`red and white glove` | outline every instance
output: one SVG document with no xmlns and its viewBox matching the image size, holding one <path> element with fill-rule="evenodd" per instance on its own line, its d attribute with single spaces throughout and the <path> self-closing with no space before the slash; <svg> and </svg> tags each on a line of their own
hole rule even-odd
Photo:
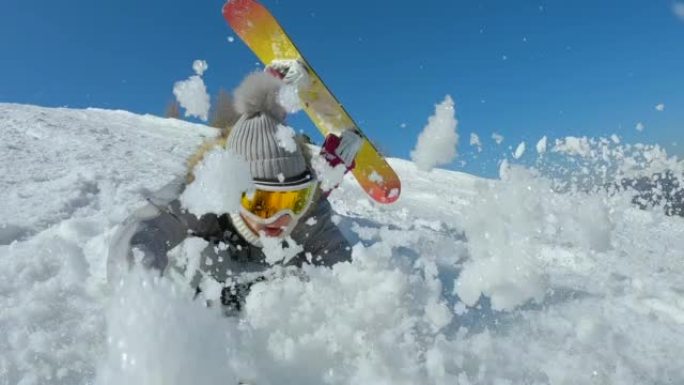
<svg viewBox="0 0 684 385">
<path fill-rule="evenodd" d="M 298 88 L 306 86 L 310 82 L 309 71 L 305 65 L 301 61 L 294 59 L 278 59 L 272 61 L 265 69 L 266 72 L 282 80 L 287 84 L 296 86 Z"/>
<path fill-rule="evenodd" d="M 342 132 L 342 133 L 339 137 L 332 133 L 327 135 L 323 144 L 320 154 L 327 162 L 333 168 L 341 164 L 345 165 L 347 172 L 353 170 L 355 166 L 355 158 L 363 143 L 363 138 L 352 129 L 349 129 Z"/>
</svg>

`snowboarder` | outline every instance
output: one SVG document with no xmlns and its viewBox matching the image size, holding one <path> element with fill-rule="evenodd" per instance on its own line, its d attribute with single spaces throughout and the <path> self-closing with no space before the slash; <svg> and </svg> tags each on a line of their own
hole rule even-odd
<svg viewBox="0 0 684 385">
<path fill-rule="evenodd" d="M 123 267 L 130 266 L 137 261 L 146 267 L 159 270 L 162 275 L 186 277 L 188 283 L 200 293 L 207 279 L 222 285 L 221 303 L 231 309 L 239 310 L 252 284 L 268 278 L 270 268 L 263 250 L 263 240 L 294 240 L 303 250 L 286 262 L 286 266 L 299 266 L 305 263 L 327 266 L 351 259 L 351 247 L 332 220 L 333 211 L 327 199 L 328 192 L 321 191 L 311 166 L 311 154 L 308 146 L 300 140 L 293 152 L 278 145 L 277 127 L 284 122 L 286 111 L 277 101 L 278 92 L 283 84 L 306 80 L 306 70 L 297 61 L 269 66 L 265 72 L 250 74 L 235 91 L 235 105 L 241 116 L 229 132 L 220 136 L 212 145 L 204 145 L 189 161 L 189 174 L 176 180 L 148 198 L 149 204 L 137 211 L 125 221 L 113 238 L 108 259 L 108 276 L 110 280 L 119 276 Z M 255 191 L 242 195 L 240 213 L 211 213 L 198 217 L 182 209 L 179 196 L 194 178 L 193 171 L 204 155 L 213 145 L 219 145 L 245 159 L 249 165 Z M 354 159 L 363 139 L 349 130 L 340 136 L 328 135 L 319 155 L 332 166 L 343 164 L 347 172 L 354 167 Z M 169 251 L 190 237 L 200 237 L 209 243 L 202 251 L 198 271 L 187 271 L 190 267 L 184 266 L 169 256 Z"/>
</svg>

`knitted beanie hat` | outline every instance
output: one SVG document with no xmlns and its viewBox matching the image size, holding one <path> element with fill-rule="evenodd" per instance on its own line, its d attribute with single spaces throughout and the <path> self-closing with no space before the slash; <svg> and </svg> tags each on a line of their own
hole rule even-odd
<svg viewBox="0 0 684 385">
<path fill-rule="evenodd" d="M 293 150 L 282 145 L 278 139 L 279 126 L 283 124 L 287 112 L 278 102 L 278 93 L 284 82 L 265 72 L 256 72 L 247 76 L 235 92 L 235 105 L 237 112 L 242 115 L 232 128 L 227 140 L 226 148 L 241 156 L 248 163 L 252 177 L 257 182 L 267 182 L 282 184 L 294 183 L 307 178 L 310 174 L 302 151 L 298 145 Z"/>
</svg>

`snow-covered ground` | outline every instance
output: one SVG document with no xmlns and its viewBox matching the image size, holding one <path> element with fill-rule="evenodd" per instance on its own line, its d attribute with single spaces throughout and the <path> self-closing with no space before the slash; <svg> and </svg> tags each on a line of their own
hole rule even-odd
<svg viewBox="0 0 684 385">
<path fill-rule="evenodd" d="M 241 318 L 224 318 L 217 309 L 205 307 L 165 281 L 137 272 L 110 287 L 104 282 L 107 244 L 118 223 L 143 202 L 143 191 L 160 187 L 184 170 L 184 159 L 215 130 L 203 126 L 120 111 L 53 109 L 0 103 L 0 384 L 237 384 L 240 380 L 260 384 L 684 384 L 684 366 L 679 358 L 684 346 L 684 219 L 664 216 L 660 210 L 641 211 L 630 204 L 628 194 L 554 192 L 551 181 L 523 167 L 504 168 L 502 181 L 491 181 L 445 170 L 419 171 L 411 161 L 390 160 L 404 182 L 401 199 L 389 207 L 371 203 L 350 178 L 331 197 L 342 230 L 355 243 L 354 262 L 328 269 L 307 267 L 308 281 L 292 277 L 254 285 Z"/>
</svg>

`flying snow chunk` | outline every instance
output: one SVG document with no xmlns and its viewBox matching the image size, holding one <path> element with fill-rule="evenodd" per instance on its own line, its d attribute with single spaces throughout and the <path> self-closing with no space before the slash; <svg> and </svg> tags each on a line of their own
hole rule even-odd
<svg viewBox="0 0 684 385">
<path fill-rule="evenodd" d="M 169 257 L 172 257 L 176 261 L 178 267 L 180 267 L 184 270 L 177 272 L 182 275 L 182 281 L 189 284 L 191 283 L 195 273 L 200 267 L 201 263 L 201 252 L 207 247 L 208 242 L 202 238 L 198 237 L 188 237 L 176 247 L 169 251 Z"/>
<path fill-rule="evenodd" d="M 434 328 L 435 331 L 441 329 L 450 323 L 453 318 L 453 315 L 447 306 L 443 303 L 432 301 L 425 306 L 425 318 L 430 321 Z"/>
<path fill-rule="evenodd" d="M 462 302 L 458 302 L 454 305 L 453 309 L 455 314 L 461 316 L 467 313 L 468 311 L 467 306 Z"/>
<path fill-rule="evenodd" d="M 411 153 L 411 157 L 419 169 L 429 171 L 437 165 L 447 164 L 454 160 L 457 154 L 456 149 L 458 143 L 457 122 L 455 115 L 454 103 L 451 97 L 447 95 L 442 103 L 436 106 L 434 115 L 429 118 L 428 123 L 420 134 L 415 148 Z"/>
<path fill-rule="evenodd" d="M 676 16 L 682 21 L 684 21 L 684 2 L 676 2 L 674 3 L 673 4 L 673 8 L 672 8 L 675 15 Z"/>
<path fill-rule="evenodd" d="M 295 152 L 297 149 L 297 145 L 294 139 L 295 135 L 295 131 L 290 127 L 285 125 L 279 124 L 277 127 L 276 138 L 278 145 L 282 148 L 291 153 Z"/>
<path fill-rule="evenodd" d="M 189 184 L 180 197 L 180 201 L 183 207 L 198 217 L 208 213 L 235 213 L 239 210 L 242 193 L 253 189 L 252 179 L 249 170 L 249 166 L 242 158 L 230 151 L 217 147 L 208 153 L 201 162 L 194 169 L 194 180 Z"/>
<path fill-rule="evenodd" d="M 198 76 L 202 76 L 204 72 L 208 69 L 208 65 L 206 61 L 202 60 L 195 60 L 193 63 L 193 69 Z"/>
<path fill-rule="evenodd" d="M 332 190 L 342 182 L 346 171 L 346 167 L 342 162 L 333 168 L 322 156 L 314 156 L 311 161 L 312 167 L 314 169 L 317 178 L 320 182 L 319 188 L 324 192 L 328 192 Z"/>
<path fill-rule="evenodd" d="M 503 142 L 504 138 L 503 136 L 497 133 L 493 133 L 491 136 L 491 138 L 497 143 L 495 144 L 500 144 Z"/>
<path fill-rule="evenodd" d="M 228 36 L 227 39 L 227 40 L 229 43 L 233 43 L 235 40 L 236 39 L 232 36 Z"/>
<path fill-rule="evenodd" d="M 475 146 L 477 148 L 478 152 L 481 152 L 482 150 L 482 145 L 481 141 L 479 137 L 476 133 L 471 133 L 470 135 L 470 139 L 469 143 L 471 146 Z"/>
<path fill-rule="evenodd" d="M 547 138 L 548 137 L 544 136 L 537 142 L 536 147 L 537 153 L 541 155 L 542 154 L 546 152 L 547 148 Z"/>
<path fill-rule="evenodd" d="M 304 251 L 303 247 L 290 237 L 286 237 L 284 241 L 281 238 L 264 236 L 263 235 L 259 237 L 263 246 L 262 250 L 265 256 L 265 261 L 272 265 L 277 263 L 281 263 L 285 264 L 300 253 Z"/>
<path fill-rule="evenodd" d="M 519 159 L 524 153 L 526 148 L 526 145 L 524 141 L 517 146 L 517 147 L 513 155 L 513 156 L 515 159 Z"/>
<path fill-rule="evenodd" d="M 563 139 L 557 139 L 553 151 L 556 152 L 566 154 L 571 156 L 576 155 L 582 157 L 586 157 L 590 155 L 591 151 L 591 146 L 588 139 L 585 137 L 575 137 L 569 136 Z"/>
<path fill-rule="evenodd" d="M 499 167 L 499 175 L 500 179 L 505 180 L 507 180 L 510 173 L 510 167 L 509 163 L 507 159 L 504 159 L 501 163 Z"/>
<path fill-rule="evenodd" d="M 292 114 L 297 112 L 301 110 L 302 108 L 301 98 L 299 96 L 299 89 L 297 85 L 293 84 L 284 84 L 278 93 L 278 102 L 288 113 Z"/>
<path fill-rule="evenodd" d="M 665 105 L 662 103 L 661 103 L 657 105 L 656 104 L 655 109 L 660 112 L 661 112 L 665 110 Z"/>
<path fill-rule="evenodd" d="M 179 81 L 174 84 L 173 93 L 179 103 L 185 110 L 185 117 L 194 116 L 204 121 L 207 121 L 210 107 L 210 98 L 205 85 L 201 76 L 208 67 L 207 62 L 200 60 L 196 60 L 193 64 L 193 68 L 196 74 L 185 80 Z"/>
<path fill-rule="evenodd" d="M 641 132 L 645 129 L 645 125 L 642 122 L 638 122 L 635 127 L 637 131 Z"/>
</svg>

